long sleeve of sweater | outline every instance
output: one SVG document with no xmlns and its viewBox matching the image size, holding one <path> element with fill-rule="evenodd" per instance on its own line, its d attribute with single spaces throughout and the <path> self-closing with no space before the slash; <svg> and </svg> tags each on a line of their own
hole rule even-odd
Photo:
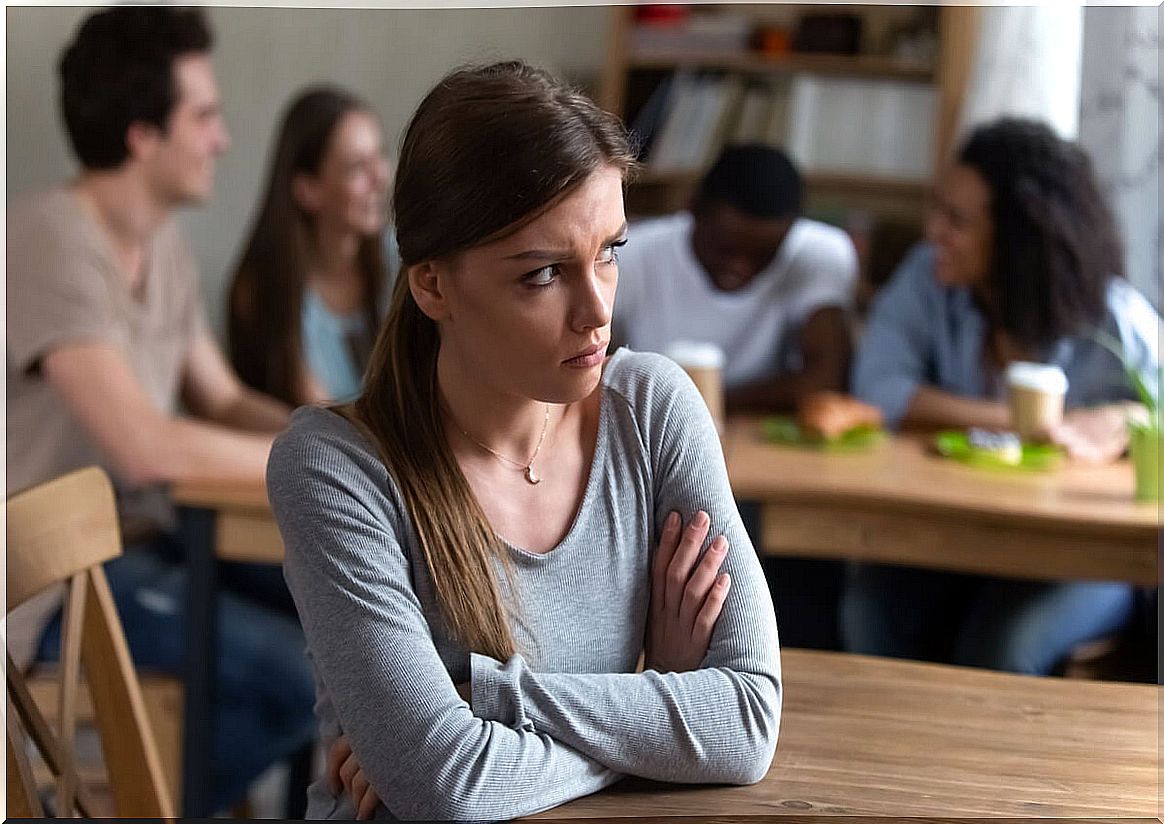
<svg viewBox="0 0 1164 824">
<path fill-rule="evenodd" d="M 668 512 L 679 511 L 686 522 L 701 508 L 712 518 L 707 544 L 722 532 L 731 545 L 723 566 L 733 583 L 701 668 L 687 673 L 551 673 L 534 671 L 520 655 L 505 663 L 473 655 L 473 705 L 476 712 L 518 723 L 529 723 L 613 770 L 659 780 L 682 782 L 751 783 L 763 777 L 771 762 L 778 734 L 781 697 L 779 648 L 774 612 L 765 580 L 731 493 L 720 442 L 707 409 L 688 377 L 667 359 L 641 355 L 635 358 L 636 366 L 622 371 L 614 402 L 623 403 L 637 426 L 649 461 L 654 496 L 652 550 Z"/>
<path fill-rule="evenodd" d="M 609 785 L 619 776 L 547 733 L 523 725 L 509 726 L 477 717 L 458 693 L 436 650 L 422 606 L 412 588 L 410 569 L 391 525 L 401 523 L 393 502 L 359 464 L 368 457 L 331 433 L 292 428 L 274 447 L 268 471 L 268 490 L 286 547 L 285 574 L 298 609 L 319 681 L 358 760 L 389 812 L 401 819 L 470 820 L 510 818 L 548 808 Z"/>
</svg>

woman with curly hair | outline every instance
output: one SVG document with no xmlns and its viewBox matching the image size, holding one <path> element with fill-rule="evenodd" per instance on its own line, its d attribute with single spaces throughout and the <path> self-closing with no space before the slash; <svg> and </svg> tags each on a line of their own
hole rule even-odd
<svg viewBox="0 0 1164 824">
<path fill-rule="evenodd" d="M 1076 144 L 1060 139 L 1044 123 L 1008 117 L 973 131 L 937 187 L 935 207 L 927 227 L 928 241 L 912 251 L 874 304 L 853 370 L 854 393 L 881 408 L 890 426 L 1010 428 L 1003 376 L 1009 362 L 1033 361 L 1059 365 L 1068 377 L 1065 420 L 1048 434 L 1077 460 L 1107 461 L 1118 457 L 1127 446 L 1126 421 L 1134 395 L 1119 359 L 1100 340 L 1118 340 L 1128 361 L 1158 390 L 1160 320 L 1150 303 L 1123 278 L 1122 253 L 1113 217 L 1098 187 L 1089 158 Z M 1133 613 L 1133 589 L 1115 582 L 1042 583 L 1010 581 L 869 565 L 856 568 L 842 607 L 843 632 L 849 649 L 868 653 L 939 659 L 1029 673 L 1052 673 L 1075 645 L 1120 629 Z"/>
</svg>

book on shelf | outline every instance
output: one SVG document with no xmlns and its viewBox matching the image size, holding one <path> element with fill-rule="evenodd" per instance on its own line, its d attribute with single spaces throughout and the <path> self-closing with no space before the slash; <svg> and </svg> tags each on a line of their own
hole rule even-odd
<svg viewBox="0 0 1164 824">
<path fill-rule="evenodd" d="M 674 79 L 674 75 L 666 75 L 652 92 L 629 126 L 634 147 L 637 151 L 639 160 L 645 162 L 649 160 L 666 112 L 672 84 Z"/>
<path fill-rule="evenodd" d="M 684 137 L 693 124 L 697 99 L 698 81 L 694 73 L 684 70 L 678 70 L 671 77 L 657 131 L 652 137 L 648 166 L 653 170 L 663 172 L 674 170 L 681 156 Z"/>
<path fill-rule="evenodd" d="M 731 141 L 737 143 L 763 142 L 766 138 L 769 130 L 769 118 L 772 111 L 773 95 L 770 85 L 763 83 L 753 83 L 745 90 L 737 119 L 731 134 Z"/>
<path fill-rule="evenodd" d="M 651 140 L 646 162 L 649 169 L 661 174 L 699 171 L 711 162 L 722 144 L 728 137 L 737 117 L 745 84 L 739 76 L 701 76 L 681 70 L 672 76 L 656 135 Z M 638 117 L 635 122 L 645 128 L 651 119 L 648 115 L 641 124 Z"/>
<path fill-rule="evenodd" d="M 736 73 L 702 73 L 692 69 L 680 69 L 666 76 L 654 89 L 630 126 L 643 151 L 640 155 L 650 173 L 660 176 L 698 174 L 709 166 L 726 143 L 761 142 L 785 148 L 803 172 L 922 181 L 928 179 L 932 168 L 936 96 L 932 85 L 909 80 L 838 77 L 805 73 L 755 80 Z"/>
<path fill-rule="evenodd" d="M 803 171 L 863 175 L 921 181 L 927 179 L 932 168 L 933 152 L 933 126 L 937 97 L 931 85 L 903 80 L 831 77 L 798 74 L 793 78 L 788 120 L 788 150 Z"/>
</svg>

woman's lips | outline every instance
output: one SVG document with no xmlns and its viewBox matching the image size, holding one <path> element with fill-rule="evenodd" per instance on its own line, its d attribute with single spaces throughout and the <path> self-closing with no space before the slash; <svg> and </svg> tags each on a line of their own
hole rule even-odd
<svg viewBox="0 0 1164 824">
<path fill-rule="evenodd" d="M 604 343 L 599 345 L 589 347 L 579 354 L 567 360 L 563 361 L 563 365 L 573 368 L 590 368 L 603 364 L 608 344 Z"/>
</svg>

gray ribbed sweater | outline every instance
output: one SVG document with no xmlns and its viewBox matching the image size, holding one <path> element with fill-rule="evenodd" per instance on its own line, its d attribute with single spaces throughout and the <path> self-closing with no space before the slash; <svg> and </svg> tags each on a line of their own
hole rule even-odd
<svg viewBox="0 0 1164 824">
<path fill-rule="evenodd" d="M 372 445 L 342 417 L 318 408 L 300 409 L 273 448 L 268 469 L 269 495 L 286 547 L 285 574 L 302 620 L 316 676 L 321 736 L 328 744 L 343 730 L 382 801 L 380 818 L 495 819 L 529 814 L 599 790 L 626 774 L 673 782 L 750 783 L 766 774 L 776 745 L 781 701 L 780 663 L 774 611 L 763 575 L 734 503 L 719 442 L 709 415 L 689 378 L 667 358 L 623 350 L 613 355 L 604 372 L 597 444 L 584 499 L 565 540 L 546 555 L 510 546 L 523 620 L 513 628 L 521 654 L 503 662 L 463 650 L 447 633 L 402 497 Z M 665 516 L 676 509 L 687 522 L 699 508 L 711 515 L 710 539 L 723 532 L 731 544 L 723 568 L 732 575 L 732 585 L 701 670 L 683 673 L 636 672 L 648 611 L 650 560 Z M 310 818 L 352 818 L 351 802 L 331 795 L 323 779 L 310 788 Z M 472 706 L 460 699 L 454 685 L 471 679 Z"/>
</svg>

